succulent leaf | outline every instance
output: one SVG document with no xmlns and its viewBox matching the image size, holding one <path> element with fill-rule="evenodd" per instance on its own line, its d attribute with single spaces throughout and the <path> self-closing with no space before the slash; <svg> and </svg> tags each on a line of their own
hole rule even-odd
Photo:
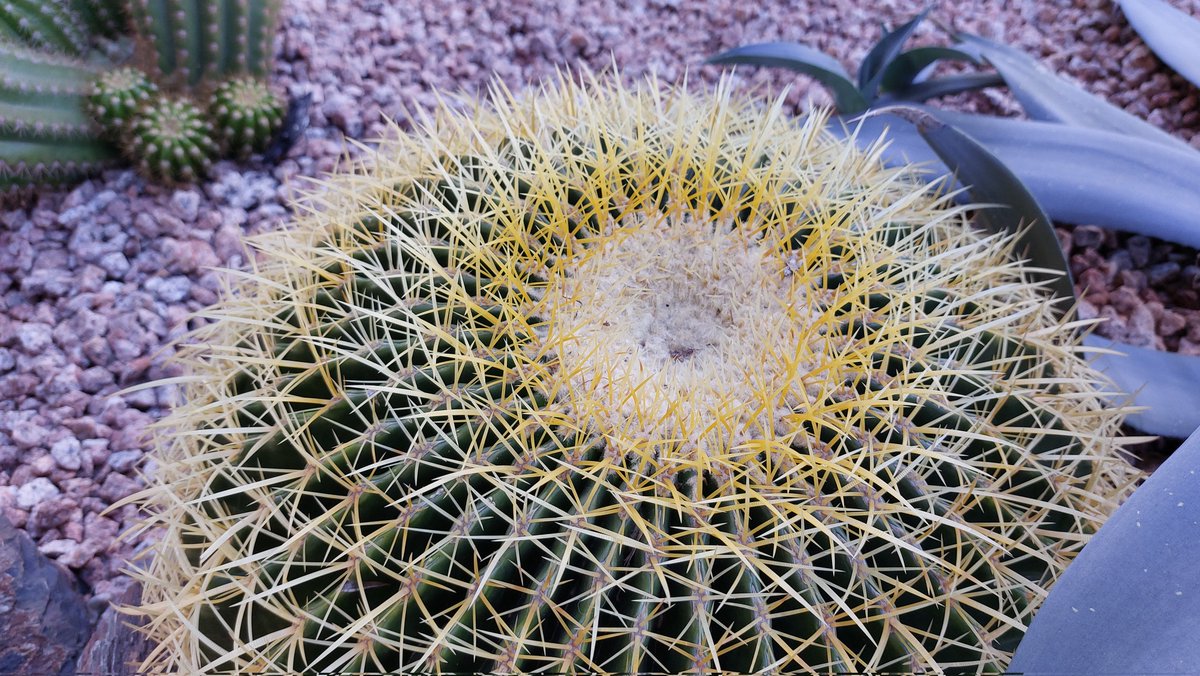
<svg viewBox="0 0 1200 676">
<path fill-rule="evenodd" d="M 932 195 L 909 170 L 884 170 L 877 146 L 865 154 L 823 132 L 822 118 L 799 125 L 782 110 L 732 96 L 563 82 L 525 99 L 505 95 L 469 113 L 443 111 L 423 132 L 402 135 L 296 228 L 261 238 L 262 263 L 180 352 L 191 371 L 186 402 L 161 424 L 159 471 L 140 503 L 154 515 L 143 527 L 161 530 L 141 577 L 148 625 L 159 645 L 146 671 L 569 672 L 1001 670 L 1048 586 L 1126 492 L 1133 476 L 1112 439 L 1122 412 L 1101 406 L 1103 387 L 1022 267 L 1011 260 L 1012 239 L 975 233 L 962 209 Z"/>
<path fill-rule="evenodd" d="M 215 89 L 210 106 L 209 113 L 224 153 L 244 159 L 255 153 L 265 150 L 275 133 L 279 129 L 286 111 L 283 99 L 271 90 L 266 83 L 256 77 L 238 77 L 222 83 Z"/>
<path fill-rule="evenodd" d="M 974 56 L 966 52 L 948 47 L 934 46 L 913 48 L 899 54 L 888 63 L 882 72 L 879 86 L 883 91 L 896 92 L 908 89 L 918 83 L 918 78 L 937 62 L 946 60 L 975 62 Z"/>
<path fill-rule="evenodd" d="M 1004 78 L 1010 89 L 1028 115 L 1035 120 L 1056 122 L 1114 132 L 1182 149 L 1192 150 L 1186 143 L 1149 123 L 1112 105 L 1054 74 L 1023 51 L 970 34 L 958 33 L 955 37 L 962 41 L 964 48 L 978 51 Z"/>
<path fill-rule="evenodd" d="M 830 91 L 838 111 L 846 114 L 864 111 L 868 106 L 867 100 L 851 80 L 849 75 L 835 59 L 813 48 L 795 43 L 775 42 L 748 45 L 732 49 L 707 59 L 707 63 L 718 64 L 782 67 L 813 77 Z"/>
<path fill-rule="evenodd" d="M 148 178 L 167 184 L 195 182 L 207 174 L 217 153 L 212 126 L 200 109 L 188 100 L 157 95 L 140 108 L 134 117 L 124 140 L 124 149 L 139 171 Z"/>
<path fill-rule="evenodd" d="M 1011 668 L 1014 673 L 1039 674 L 1136 674 L 1140 673 L 1187 674 L 1200 662 L 1200 644 L 1191 639 L 1200 617 L 1200 598 L 1195 593 L 1194 563 L 1200 556 L 1200 539 L 1195 536 L 1200 517 L 1200 490 L 1195 478 L 1200 472 L 1200 431 L 1189 436 L 1098 532 L 1053 590 L 1015 655 Z"/>
<path fill-rule="evenodd" d="M 1200 88 L 1200 20 L 1175 8 L 1161 0 L 1117 0 L 1118 4 L 1133 28 L 1147 45 L 1164 62 L 1194 85 Z"/>
<path fill-rule="evenodd" d="M 1200 155 L 1190 149 L 1183 150 L 1128 135 L 1060 124 L 965 114 L 939 110 L 941 118 L 974 138 L 1012 170 L 1054 221 L 1070 223 L 1091 223 L 1177 242 L 1192 247 L 1200 247 L 1200 195 L 1192 178 L 1200 174 Z M 864 117 L 856 139 L 868 146 L 886 132 L 890 144 L 884 153 L 889 165 L 923 164 L 930 179 L 940 179 L 946 172 L 945 166 L 908 122 L 885 114 Z M 838 134 L 840 125 L 834 125 L 830 130 Z"/>
<path fill-rule="evenodd" d="M 882 37 L 872 48 L 860 64 L 858 72 L 858 89 L 868 101 L 873 101 L 877 95 L 882 81 L 889 66 L 900 53 L 906 43 L 928 14 L 931 8 L 927 8 L 914 18 L 892 31 L 886 31 Z"/>
</svg>

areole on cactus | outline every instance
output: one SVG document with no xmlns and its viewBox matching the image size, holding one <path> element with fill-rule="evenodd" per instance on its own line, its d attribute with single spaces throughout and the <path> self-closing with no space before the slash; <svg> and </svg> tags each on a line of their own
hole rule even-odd
<svg viewBox="0 0 1200 676">
<path fill-rule="evenodd" d="M 184 403 L 159 425 L 158 470 L 140 501 L 158 533 L 143 571 L 143 614 L 158 645 L 142 669 L 152 671 L 304 671 L 569 672 L 966 670 L 999 673 L 1049 585 L 1128 490 L 1133 476 L 1113 441 L 1122 412 L 1103 407 L 1104 380 L 1080 359 L 1075 336 L 1011 255 L 1011 240 L 974 233 L 964 208 L 929 193 L 908 169 L 893 170 L 825 132 L 819 116 L 802 123 L 721 87 L 705 96 L 670 88 L 561 83 L 520 99 L 499 91 L 492 103 L 464 113 L 447 111 L 385 148 L 293 229 L 256 240 L 263 260 L 208 316 L 213 319 L 179 353 L 190 370 Z"/>
</svg>

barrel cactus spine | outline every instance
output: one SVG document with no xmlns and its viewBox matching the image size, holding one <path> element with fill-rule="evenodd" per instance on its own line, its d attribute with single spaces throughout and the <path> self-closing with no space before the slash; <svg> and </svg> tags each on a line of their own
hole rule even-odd
<svg viewBox="0 0 1200 676">
<path fill-rule="evenodd" d="M 956 670 L 999 673 L 1048 586 L 1132 485 L 1133 472 L 1115 452 L 1121 412 L 1103 407 L 1103 380 L 1079 358 L 1074 336 L 1011 257 L 1011 240 L 973 233 L 963 209 L 929 195 L 908 169 L 894 170 L 824 133 L 819 115 L 803 124 L 721 89 L 713 95 L 564 82 L 523 100 L 499 94 L 491 105 L 466 114 L 447 111 L 390 147 L 296 228 L 257 240 L 264 261 L 179 353 L 192 373 L 184 403 L 159 425 L 158 471 L 140 501 L 157 536 L 141 578 L 144 614 L 157 645 L 146 671 L 288 671 L 587 672 Z"/>
<path fill-rule="evenodd" d="M 212 126 L 198 106 L 184 98 L 160 95 L 153 97 L 137 111 L 123 140 L 124 151 L 143 176 L 169 185 L 194 182 L 207 175 L 218 150 L 214 140 Z"/>
<path fill-rule="evenodd" d="M 285 112 L 284 100 L 271 89 L 265 81 L 255 77 L 241 76 L 224 81 L 215 88 L 209 108 L 209 113 L 224 153 L 242 159 L 265 149 L 281 125 Z"/>
</svg>

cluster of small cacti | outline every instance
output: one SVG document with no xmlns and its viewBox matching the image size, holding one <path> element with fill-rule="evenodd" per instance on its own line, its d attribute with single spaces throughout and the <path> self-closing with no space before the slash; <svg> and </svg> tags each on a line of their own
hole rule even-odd
<svg viewBox="0 0 1200 676">
<path fill-rule="evenodd" d="M 0 191 L 74 180 L 118 159 L 120 150 L 148 177 L 169 183 L 200 179 L 220 151 L 241 158 L 262 150 L 282 121 L 284 103 L 261 79 L 268 73 L 273 52 L 271 42 L 279 16 L 279 0 L 217 0 L 211 3 L 164 0 L 0 0 Z M 128 20 L 135 28 L 135 39 L 153 78 L 137 68 L 108 63 L 97 42 L 123 39 Z M 187 112 L 179 121 L 164 117 L 165 111 Z M 199 119 L 192 115 L 197 104 L 184 101 L 202 101 Z M 210 129 L 204 141 L 196 135 Z"/>
<path fill-rule="evenodd" d="M 909 671 L 999 672 L 1050 584 L 1128 489 L 1130 474 L 1113 441 L 1122 413 L 1104 406 L 1105 385 L 1079 356 L 1075 333 L 1011 256 L 1012 240 L 976 234 L 962 209 L 929 194 L 910 169 L 892 170 L 821 131 L 823 120 L 791 121 L 782 110 L 730 97 L 564 83 L 523 99 L 507 97 L 467 113 L 443 111 L 427 132 L 403 136 L 311 220 L 257 242 L 265 260 L 179 353 L 191 371 L 184 402 L 161 424 L 157 471 L 142 499 L 154 537 L 141 609 L 157 647 L 142 668 L 151 672 L 846 672 Z"/>
<path fill-rule="evenodd" d="M 251 76 L 238 76 L 217 85 L 210 96 L 208 106 L 199 106 L 189 96 L 161 91 L 145 73 L 135 68 L 125 68 L 107 73 L 95 82 L 89 102 L 93 117 L 102 125 L 106 135 L 115 141 L 143 175 L 163 183 L 193 182 L 203 177 L 217 158 L 222 155 L 243 159 L 263 150 L 281 124 L 284 113 L 283 99 L 264 82 Z"/>
</svg>

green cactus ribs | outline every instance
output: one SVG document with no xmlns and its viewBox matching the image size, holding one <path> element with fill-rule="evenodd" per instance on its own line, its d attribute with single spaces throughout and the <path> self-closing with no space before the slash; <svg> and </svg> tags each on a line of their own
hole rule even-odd
<svg viewBox="0 0 1200 676">
<path fill-rule="evenodd" d="M 110 138 L 119 141 L 129 129 L 135 116 L 141 107 L 145 106 L 158 90 L 156 85 L 140 70 L 132 67 L 124 67 L 102 73 L 95 81 L 88 99 L 88 111 L 103 128 Z"/>
<path fill-rule="evenodd" d="M 963 209 L 931 196 L 909 170 L 894 170 L 824 133 L 822 119 L 792 122 L 781 109 L 730 95 L 564 82 L 523 100 L 499 94 L 491 107 L 442 114 L 419 134 L 403 135 L 297 228 L 260 239 L 263 263 L 180 353 L 192 373 L 186 402 L 161 424 L 160 472 L 142 499 L 163 534 L 143 574 L 144 607 L 159 647 L 144 671 L 691 672 L 1003 671 L 1015 642 L 1054 579 L 1125 493 L 1132 477 L 1113 440 L 1121 412 L 1103 408 L 1098 377 L 1076 353 L 1072 338 L 1010 256 L 1010 241 L 976 235 Z"/>
<path fill-rule="evenodd" d="M 140 172 L 146 177 L 169 184 L 196 181 L 207 174 L 217 152 L 211 125 L 196 105 L 184 99 L 164 97 L 155 97 L 140 109 L 133 119 L 128 133 L 125 138 L 125 151 L 132 158 Z"/>
<path fill-rule="evenodd" d="M 247 74 L 263 77 L 269 74 L 273 55 L 272 42 L 280 16 L 281 1 L 277 0 L 212 0 L 204 3 L 191 0 L 135 0 L 129 4 L 133 21 L 139 32 L 139 50 L 145 63 L 153 69 L 156 80 L 167 84 L 193 88 L 206 81 L 223 79 L 234 75 Z"/>
<path fill-rule="evenodd" d="M 209 109 L 210 118 L 214 123 L 224 154 L 244 159 L 255 153 L 264 150 L 282 123 L 285 110 L 283 99 L 273 92 L 265 82 L 253 77 L 239 77 L 221 83 L 214 91 Z"/>
</svg>

